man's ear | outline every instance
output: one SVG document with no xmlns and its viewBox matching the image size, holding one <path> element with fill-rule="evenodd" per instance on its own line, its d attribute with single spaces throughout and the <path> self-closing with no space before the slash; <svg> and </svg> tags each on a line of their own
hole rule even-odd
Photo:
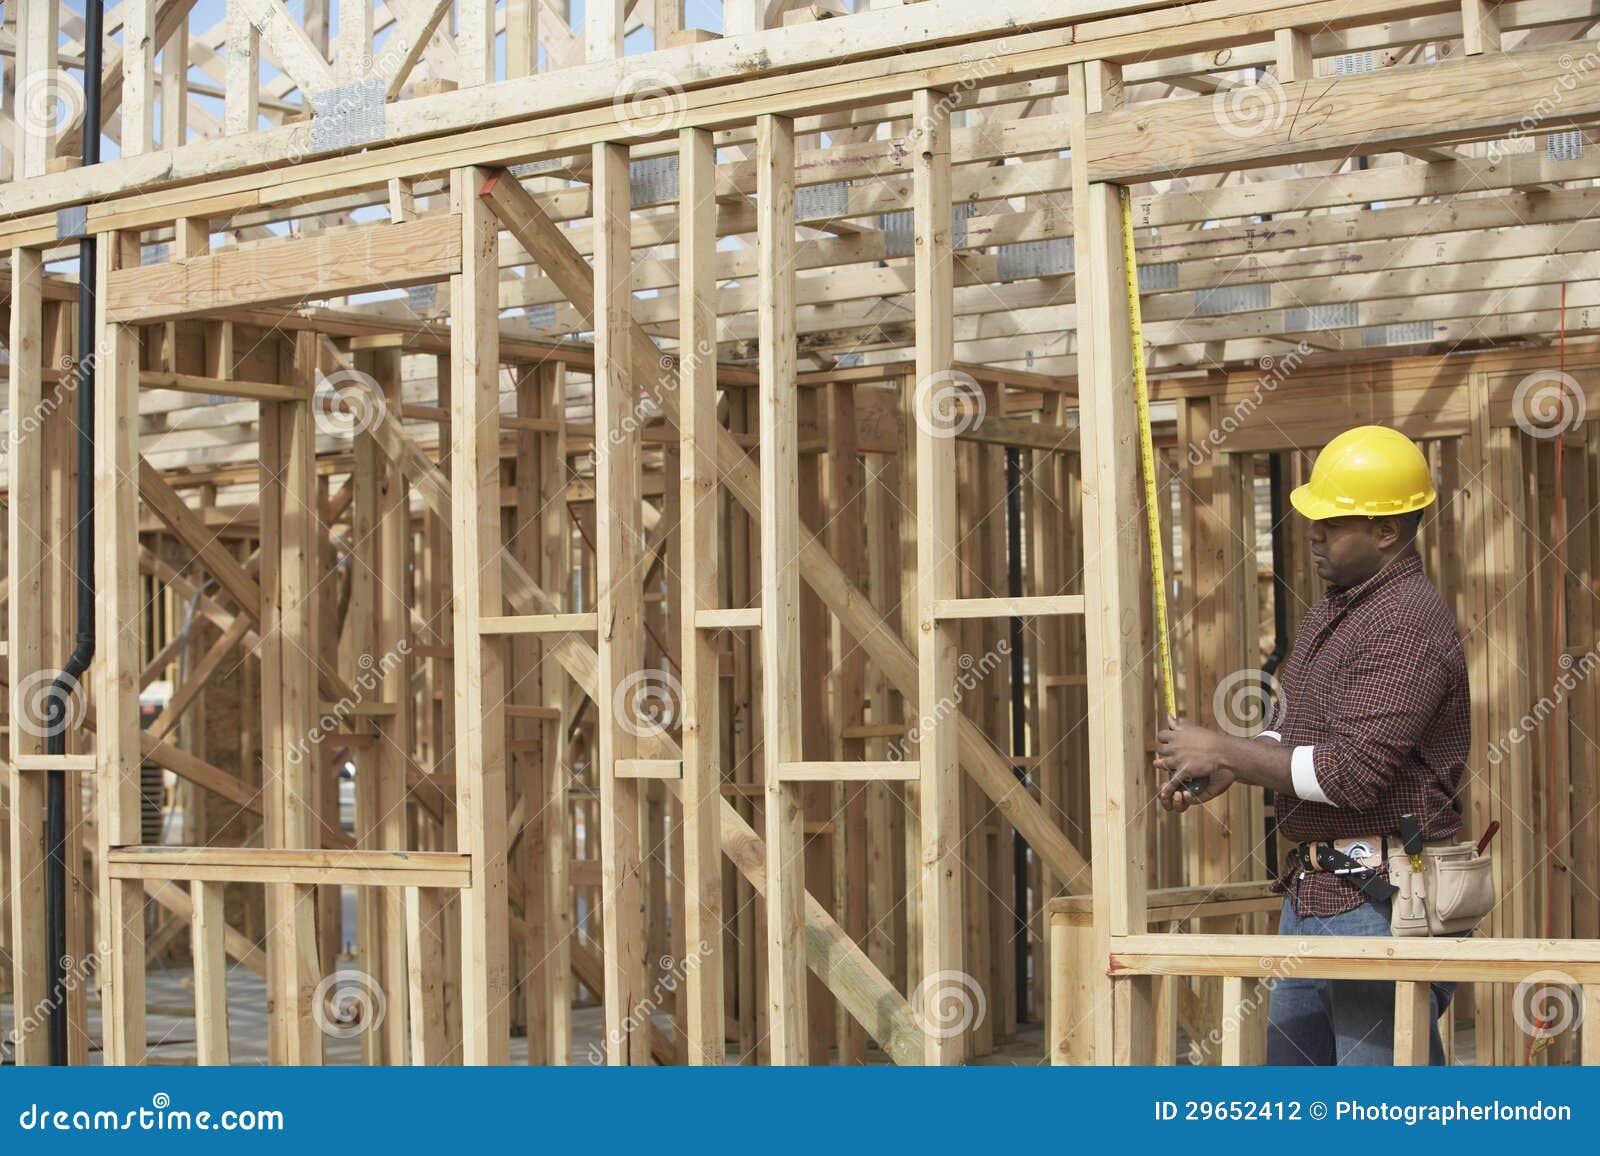
<svg viewBox="0 0 1600 1156">
<path fill-rule="evenodd" d="M 1375 543 L 1380 549 L 1386 550 L 1397 544 L 1401 537 L 1401 527 L 1397 518 L 1386 516 L 1374 518 L 1372 525 L 1372 532 Z"/>
</svg>

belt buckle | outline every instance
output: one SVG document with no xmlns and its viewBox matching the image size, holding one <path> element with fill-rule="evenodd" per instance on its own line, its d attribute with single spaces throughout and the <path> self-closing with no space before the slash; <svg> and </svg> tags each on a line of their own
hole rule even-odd
<svg viewBox="0 0 1600 1156">
<path fill-rule="evenodd" d="M 1330 845 L 1343 854 L 1350 860 L 1356 862 L 1358 866 L 1336 868 L 1328 873 L 1342 876 L 1372 873 L 1376 868 L 1359 862 L 1360 860 L 1377 856 L 1377 850 L 1365 840 L 1356 839 L 1343 848 L 1338 846 L 1338 841 L 1331 841 Z"/>
</svg>

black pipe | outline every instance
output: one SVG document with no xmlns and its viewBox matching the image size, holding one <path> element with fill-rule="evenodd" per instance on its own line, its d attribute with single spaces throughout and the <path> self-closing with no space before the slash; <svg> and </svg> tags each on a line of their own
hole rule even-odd
<svg viewBox="0 0 1600 1156">
<path fill-rule="evenodd" d="M 96 288 L 96 242 L 88 232 L 79 240 L 79 285 L 76 375 L 77 413 L 76 636 L 74 648 L 53 683 L 46 701 L 47 753 L 65 755 L 68 705 L 95 653 L 94 555 L 95 541 L 94 470 Z M 52 1066 L 64 1066 L 68 1059 L 67 1020 L 66 783 L 63 771 L 47 772 L 46 817 L 48 856 L 46 879 L 47 948 L 50 983 L 47 1055 Z M 89 0 L 85 12 L 82 165 L 86 168 L 100 162 L 101 86 L 103 31 L 103 0 Z"/>
<path fill-rule="evenodd" d="M 1021 1023 L 1028 1019 L 1028 886 L 1028 847 L 1021 834 L 1014 830 L 1012 838 L 1014 895 L 1014 973 L 1017 1019 Z M 1013 598 L 1022 597 L 1021 470 L 1019 449 L 1006 447 L 1007 497 L 1008 593 Z M 1009 618 L 1010 669 L 1011 745 L 1014 759 L 1026 754 L 1026 704 L 1024 694 L 1023 628 L 1021 619 Z M 1014 773 L 1026 787 L 1028 778 L 1022 766 L 1014 766 Z"/>
</svg>

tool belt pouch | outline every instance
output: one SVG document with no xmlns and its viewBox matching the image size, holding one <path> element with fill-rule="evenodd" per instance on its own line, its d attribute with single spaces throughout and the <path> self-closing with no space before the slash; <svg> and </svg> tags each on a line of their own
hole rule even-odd
<svg viewBox="0 0 1600 1156">
<path fill-rule="evenodd" d="M 1429 929 L 1432 935 L 1458 934 L 1474 930 L 1494 907 L 1495 895 L 1491 856 L 1477 854 L 1475 843 L 1465 842 L 1424 852 L 1423 856 Z"/>
<path fill-rule="evenodd" d="M 1397 890 L 1391 901 L 1391 933 L 1398 937 L 1429 936 L 1430 922 L 1427 910 L 1428 879 L 1426 870 L 1420 873 L 1413 871 L 1410 858 L 1403 850 L 1392 850 L 1388 857 L 1388 880 Z"/>
<path fill-rule="evenodd" d="M 1421 872 L 1413 871 L 1410 858 L 1401 848 L 1388 855 L 1389 882 L 1397 888 L 1391 907 L 1391 934 L 1406 937 L 1459 934 L 1474 930 L 1495 904 L 1491 856 L 1477 854 L 1475 845 L 1471 842 L 1423 850 Z"/>
</svg>

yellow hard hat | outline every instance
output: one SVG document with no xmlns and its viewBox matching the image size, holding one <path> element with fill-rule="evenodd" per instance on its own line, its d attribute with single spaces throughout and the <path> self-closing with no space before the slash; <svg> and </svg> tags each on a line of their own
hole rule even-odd
<svg viewBox="0 0 1600 1156">
<path fill-rule="evenodd" d="M 1369 425 L 1349 429 L 1330 442 L 1316 458 L 1308 483 L 1295 488 L 1290 495 L 1294 508 L 1311 521 L 1338 517 L 1394 515 L 1422 510 L 1437 498 L 1425 456 L 1413 440 L 1388 427 Z"/>
</svg>

